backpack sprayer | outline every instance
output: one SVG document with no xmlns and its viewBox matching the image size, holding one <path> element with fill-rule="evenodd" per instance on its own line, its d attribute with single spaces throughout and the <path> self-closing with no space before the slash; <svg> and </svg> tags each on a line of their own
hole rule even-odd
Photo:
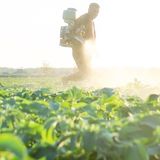
<svg viewBox="0 0 160 160">
<path fill-rule="evenodd" d="M 72 27 L 73 29 L 74 22 L 76 18 L 76 9 L 72 8 L 68 8 L 68 9 L 63 11 L 63 18 L 64 22 L 68 24 L 69 25 L 61 26 L 60 31 L 60 46 L 66 47 L 70 47 L 72 46 L 72 42 L 73 36 L 71 32 Z"/>
<path fill-rule="evenodd" d="M 73 41 L 77 41 L 83 44 L 84 43 L 84 39 L 82 35 L 82 32 L 84 35 L 84 28 L 83 26 L 79 26 L 79 29 L 78 27 L 74 33 L 73 34 L 72 29 L 73 29 L 76 17 L 76 9 L 74 8 L 68 8 L 68 9 L 63 11 L 63 18 L 64 22 L 68 24 L 69 25 L 61 26 L 60 31 L 60 46 L 65 47 L 72 47 L 72 43 Z"/>
</svg>

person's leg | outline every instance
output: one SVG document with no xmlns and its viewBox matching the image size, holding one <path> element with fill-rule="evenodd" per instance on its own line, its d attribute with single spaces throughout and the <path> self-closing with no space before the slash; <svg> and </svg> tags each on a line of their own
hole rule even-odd
<svg viewBox="0 0 160 160">
<path fill-rule="evenodd" d="M 89 73 L 89 65 L 87 61 L 87 56 L 86 58 L 87 54 L 86 56 L 85 51 L 83 48 L 83 45 L 79 44 L 77 44 L 73 46 L 72 49 L 72 55 L 74 59 L 78 69 L 78 71 L 68 76 L 63 78 L 63 81 L 76 81 L 85 79 L 85 77 L 87 77 Z"/>
<path fill-rule="evenodd" d="M 77 45 L 73 47 L 72 50 L 72 54 L 78 69 L 79 69 L 80 72 L 84 73 L 89 71 L 90 67 L 90 61 L 88 56 L 87 58 L 87 53 L 85 53 L 85 51 L 82 45 L 77 46 Z"/>
<path fill-rule="evenodd" d="M 80 71 L 83 70 L 84 60 L 83 49 L 82 45 L 75 45 L 77 46 L 73 46 L 72 51 L 72 55 L 77 66 L 77 67 Z"/>
</svg>

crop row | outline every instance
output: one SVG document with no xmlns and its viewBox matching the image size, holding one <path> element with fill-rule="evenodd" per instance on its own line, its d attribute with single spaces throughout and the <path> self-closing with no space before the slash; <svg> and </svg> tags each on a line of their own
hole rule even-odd
<svg viewBox="0 0 160 160">
<path fill-rule="evenodd" d="M 87 91 L 74 87 L 65 91 L 53 93 L 48 89 L 44 88 L 33 91 L 30 89 L 18 87 L 18 88 L 1 86 L 0 91 L 0 158 L 6 159 L 23 160 L 27 159 L 54 160 L 156 160 L 160 159 L 160 104 L 158 95 L 150 95 L 145 101 L 138 97 L 124 96 L 109 88 L 105 88 L 93 91 Z"/>
</svg>

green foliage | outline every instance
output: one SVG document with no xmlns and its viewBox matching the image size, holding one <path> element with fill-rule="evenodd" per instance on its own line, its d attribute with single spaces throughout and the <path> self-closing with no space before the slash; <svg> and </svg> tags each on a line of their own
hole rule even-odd
<svg viewBox="0 0 160 160">
<path fill-rule="evenodd" d="M 15 155 L 13 156 L 15 160 L 25 160 L 27 157 L 27 153 L 26 149 L 24 145 L 21 141 L 20 139 L 13 135 L 9 134 L 1 134 L 0 137 L 0 150 L 3 151 L 7 151 Z"/>
<path fill-rule="evenodd" d="M 160 159 L 160 104 L 158 95 L 153 95 L 144 100 L 138 97 L 132 96 L 121 96 L 120 94 L 109 88 L 105 88 L 94 91 L 87 91 L 74 87 L 65 91 L 59 92 L 53 94 L 48 88 L 44 88 L 33 90 L 22 87 L 17 87 L 19 88 L 0 86 L 0 156 L 5 159 L 24 160 L 22 159 L 59 160 L 85 160 L 154 160 Z"/>
</svg>

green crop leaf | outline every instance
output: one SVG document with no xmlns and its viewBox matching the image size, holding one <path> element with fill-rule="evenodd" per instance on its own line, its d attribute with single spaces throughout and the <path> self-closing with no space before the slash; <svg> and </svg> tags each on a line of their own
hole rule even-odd
<svg viewBox="0 0 160 160">
<path fill-rule="evenodd" d="M 54 146 L 48 145 L 39 145 L 41 146 L 36 146 L 30 153 L 31 156 L 37 159 L 39 159 L 45 157 L 45 160 L 54 160 L 54 159 L 57 155 L 56 148 Z"/>
<path fill-rule="evenodd" d="M 108 97 L 112 96 L 115 92 L 116 91 L 112 88 L 101 88 L 103 89 L 99 89 L 94 92 L 96 96 L 97 95 L 106 95 Z"/>
<path fill-rule="evenodd" d="M 142 119 L 141 124 L 144 125 L 145 125 L 153 129 L 157 128 L 160 124 L 160 114 L 156 114 L 158 113 L 151 115 L 149 115 L 147 116 Z"/>
<path fill-rule="evenodd" d="M 27 156 L 27 152 L 25 147 L 23 143 L 22 143 L 20 139 L 13 135 L 9 134 L 1 134 L 0 137 L 0 150 L 4 151 L 8 151 L 14 154 L 18 160 L 25 160 Z"/>
<path fill-rule="evenodd" d="M 155 145 L 149 146 L 148 150 L 148 154 L 151 155 L 153 155 L 160 154 L 160 144 Z"/>
<path fill-rule="evenodd" d="M 50 101 L 52 102 L 49 103 L 52 109 L 56 111 L 59 109 L 60 105 L 58 103 Z"/>
<path fill-rule="evenodd" d="M 147 152 L 143 144 L 137 142 L 137 143 L 130 145 L 126 148 L 124 156 L 125 156 L 124 159 L 125 160 L 149 160 L 149 157 Z"/>
<path fill-rule="evenodd" d="M 83 146 L 86 151 L 93 151 L 95 149 L 96 139 L 96 134 L 94 132 L 86 131 L 83 136 Z"/>
</svg>

